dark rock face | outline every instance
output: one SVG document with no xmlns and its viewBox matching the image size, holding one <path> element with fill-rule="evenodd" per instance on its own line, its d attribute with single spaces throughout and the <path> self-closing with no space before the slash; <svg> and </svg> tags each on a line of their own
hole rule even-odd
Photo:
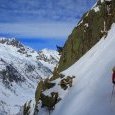
<svg viewBox="0 0 115 115">
<path fill-rule="evenodd" d="M 60 59 L 59 64 L 58 71 L 60 72 L 68 68 L 69 67 L 78 60 L 89 50 L 104 36 L 106 37 L 107 33 L 107 32 L 110 28 L 113 22 L 115 22 L 115 0 L 113 0 L 108 4 L 105 2 L 101 3 L 101 1 L 99 0 L 96 6 L 97 7 L 99 8 L 99 11 L 95 11 L 95 9 L 91 9 L 91 10 L 84 14 L 82 18 L 78 24 L 77 27 L 75 27 L 65 44 L 63 48 L 62 54 Z"/>
<path fill-rule="evenodd" d="M 14 82 L 19 83 L 20 82 L 24 82 L 25 80 L 25 78 L 17 71 L 15 67 L 12 66 L 14 65 L 9 64 L 2 59 L 1 60 L 4 64 L 5 65 L 5 69 L 1 70 L 0 73 L 0 78 L 2 79 L 3 83 L 6 87 L 10 87 L 11 83 Z"/>
<path fill-rule="evenodd" d="M 35 70 L 35 66 L 33 65 L 26 64 L 25 67 L 27 72 L 31 72 Z"/>
</svg>

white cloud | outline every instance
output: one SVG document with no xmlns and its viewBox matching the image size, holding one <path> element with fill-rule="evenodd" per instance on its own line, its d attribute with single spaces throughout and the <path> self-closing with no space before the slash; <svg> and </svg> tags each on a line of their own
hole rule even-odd
<svg viewBox="0 0 115 115">
<path fill-rule="evenodd" d="M 77 24 L 73 23 L 64 23 L 60 22 L 59 24 L 59 22 L 57 23 L 53 22 L 55 23 L 0 23 L 0 33 L 7 33 L 17 35 L 15 36 L 31 37 L 38 38 L 36 37 L 47 38 L 64 38 L 68 36 L 72 31 L 72 30 L 75 26 Z"/>
</svg>

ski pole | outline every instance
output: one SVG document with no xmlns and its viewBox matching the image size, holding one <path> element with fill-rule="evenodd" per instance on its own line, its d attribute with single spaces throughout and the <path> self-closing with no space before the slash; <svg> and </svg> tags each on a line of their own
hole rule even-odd
<svg viewBox="0 0 115 115">
<path fill-rule="evenodd" d="M 114 91 L 114 87 L 115 85 L 113 83 L 113 89 L 112 90 L 110 103 L 112 102 L 113 95 Z"/>
</svg>

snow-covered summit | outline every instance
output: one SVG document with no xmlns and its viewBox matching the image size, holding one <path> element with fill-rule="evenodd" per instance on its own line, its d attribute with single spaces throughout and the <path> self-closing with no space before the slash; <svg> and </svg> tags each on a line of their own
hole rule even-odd
<svg viewBox="0 0 115 115">
<path fill-rule="evenodd" d="M 58 52 L 56 51 L 45 48 L 46 49 L 41 50 L 42 53 L 46 55 L 46 57 L 50 59 L 50 58 L 55 56 L 55 57 L 57 60 L 58 61 L 60 57 L 58 54 Z"/>
<path fill-rule="evenodd" d="M 22 42 L 20 42 L 14 38 L 0 38 L 0 43 L 10 45 L 17 47 L 22 47 L 24 46 L 20 43 Z"/>
<path fill-rule="evenodd" d="M 26 57 L 29 57 L 34 59 L 37 60 L 43 64 L 47 64 L 45 66 L 47 65 L 48 66 L 52 65 L 53 67 L 49 69 L 51 69 L 51 71 L 58 62 L 60 58 L 60 56 L 59 56 L 57 51 L 45 48 L 46 49 L 40 50 L 38 52 L 27 46 L 26 46 L 19 41 L 15 38 L 0 38 L 0 44 L 3 44 L 9 47 L 13 47 L 18 52 Z"/>
<path fill-rule="evenodd" d="M 48 49 L 44 48 L 46 49 L 44 49 L 40 51 L 38 51 L 39 56 L 37 57 L 40 59 L 50 63 L 57 63 L 59 60 L 60 56 L 59 56 L 57 51 L 52 50 Z"/>
</svg>

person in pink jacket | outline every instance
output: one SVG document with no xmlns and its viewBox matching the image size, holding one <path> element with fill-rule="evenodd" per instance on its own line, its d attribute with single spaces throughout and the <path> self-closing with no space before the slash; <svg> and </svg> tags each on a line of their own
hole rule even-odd
<svg viewBox="0 0 115 115">
<path fill-rule="evenodd" d="M 112 80 L 112 82 L 115 86 L 115 66 L 113 69 Z"/>
</svg>

